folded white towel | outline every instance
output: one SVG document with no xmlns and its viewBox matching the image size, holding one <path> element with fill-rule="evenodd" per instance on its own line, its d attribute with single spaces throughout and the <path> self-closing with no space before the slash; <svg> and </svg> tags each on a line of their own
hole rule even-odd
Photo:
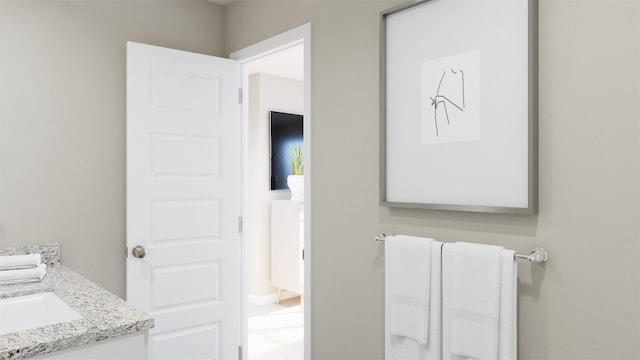
<svg viewBox="0 0 640 360">
<path fill-rule="evenodd" d="M 419 344 L 416 340 L 407 337 L 395 336 L 391 336 L 388 325 L 385 332 L 385 360 L 442 360 L 442 321 L 441 294 L 442 283 L 441 272 L 442 242 L 433 240 L 431 244 L 431 254 L 429 304 L 428 333 L 428 345 Z M 387 311 L 386 318 L 388 324 L 391 324 L 389 311 L 391 303 L 389 294 L 386 294 L 386 301 Z"/>
<path fill-rule="evenodd" d="M 498 358 L 500 296 L 501 286 L 501 254 L 504 248 L 497 246 L 463 243 L 446 244 L 443 253 L 443 352 L 445 360 L 462 356 L 473 359 L 494 360 Z"/>
<path fill-rule="evenodd" d="M 40 264 L 34 268 L 15 270 L 10 270 L 0 271 L 0 284 L 10 284 L 26 282 L 37 281 L 42 281 L 46 273 L 46 264 Z"/>
<path fill-rule="evenodd" d="M 0 270 L 12 270 L 19 269 L 34 268 L 41 263 L 41 254 L 29 254 L 27 255 L 20 255 L 0 256 Z"/>
<path fill-rule="evenodd" d="M 425 360 L 442 360 L 442 276 L 441 272 L 442 256 L 442 249 L 443 243 L 438 241 L 433 241 L 432 246 L 431 271 L 430 298 L 429 334 L 429 345 L 426 353 Z"/>
<path fill-rule="evenodd" d="M 390 335 L 407 337 L 416 340 L 419 344 L 426 345 L 429 341 L 429 312 L 431 273 L 431 252 L 433 239 L 407 236 L 387 236 L 385 243 L 385 254 L 386 262 L 385 266 L 388 296 L 388 325 Z"/>
<path fill-rule="evenodd" d="M 500 317 L 499 334 L 499 347 L 498 360 L 513 360 L 517 359 L 517 264 L 514 260 L 515 251 L 504 249 L 501 254 L 501 279 L 500 302 Z"/>
</svg>

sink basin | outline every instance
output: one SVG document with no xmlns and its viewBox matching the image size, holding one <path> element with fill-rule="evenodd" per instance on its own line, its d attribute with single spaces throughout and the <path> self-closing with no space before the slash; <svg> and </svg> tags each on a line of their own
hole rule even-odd
<svg viewBox="0 0 640 360">
<path fill-rule="evenodd" d="M 79 319 L 83 318 L 53 292 L 41 293 L 4 299 L 0 299 L 0 335 L 45 326 Z"/>
</svg>

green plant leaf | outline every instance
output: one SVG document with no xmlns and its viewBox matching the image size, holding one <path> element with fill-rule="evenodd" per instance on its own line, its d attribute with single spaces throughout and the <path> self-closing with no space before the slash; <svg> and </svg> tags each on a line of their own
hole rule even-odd
<svg viewBox="0 0 640 360">
<path fill-rule="evenodd" d="M 302 150 L 300 145 L 295 145 L 292 149 L 290 156 L 290 163 L 291 175 L 304 175 L 304 168 L 302 162 Z"/>
</svg>

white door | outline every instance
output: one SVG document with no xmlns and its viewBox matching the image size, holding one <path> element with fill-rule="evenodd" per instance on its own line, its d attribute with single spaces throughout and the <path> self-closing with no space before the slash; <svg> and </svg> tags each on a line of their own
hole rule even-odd
<svg viewBox="0 0 640 360">
<path fill-rule="evenodd" d="M 151 359 L 237 359 L 241 338 L 240 257 L 241 241 L 238 224 L 241 213 L 240 189 L 241 181 L 240 153 L 241 123 L 238 93 L 241 79 L 239 65 L 236 61 L 135 43 L 127 44 L 127 243 L 129 255 L 127 259 L 127 301 L 155 317 L 155 327 L 151 330 L 149 342 Z M 136 246 L 144 248 L 136 256 L 131 255 Z"/>
</svg>

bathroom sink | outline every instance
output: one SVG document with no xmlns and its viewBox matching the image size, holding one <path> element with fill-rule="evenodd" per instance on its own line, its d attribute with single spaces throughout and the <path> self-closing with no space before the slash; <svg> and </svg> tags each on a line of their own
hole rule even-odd
<svg viewBox="0 0 640 360">
<path fill-rule="evenodd" d="M 83 318 L 53 292 L 44 292 L 30 295 L 0 299 L 0 335 L 50 325 L 79 319 Z"/>
</svg>

